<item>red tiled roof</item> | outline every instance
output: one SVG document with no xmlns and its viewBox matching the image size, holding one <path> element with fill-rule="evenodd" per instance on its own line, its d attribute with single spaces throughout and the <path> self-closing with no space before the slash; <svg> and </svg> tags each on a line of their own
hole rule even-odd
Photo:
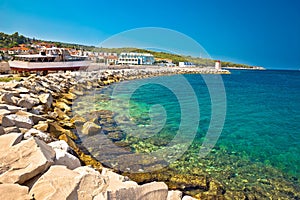
<svg viewBox="0 0 300 200">
<path fill-rule="evenodd" d="M 116 56 L 108 56 L 105 58 L 110 59 L 116 59 L 117 61 L 118 57 Z"/>
</svg>

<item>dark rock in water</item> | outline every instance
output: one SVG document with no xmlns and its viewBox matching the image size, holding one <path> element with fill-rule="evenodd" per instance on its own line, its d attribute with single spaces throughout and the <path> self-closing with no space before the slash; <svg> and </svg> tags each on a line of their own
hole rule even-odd
<svg viewBox="0 0 300 200">
<path fill-rule="evenodd" d="M 123 139 L 124 139 L 124 134 L 121 132 L 118 131 L 114 132 L 109 132 L 107 136 L 108 138 L 114 141 L 119 141 Z"/>
<path fill-rule="evenodd" d="M 118 141 L 114 142 L 114 144 L 120 147 L 129 147 L 130 149 L 130 144 L 126 143 L 128 142 L 121 141 Z"/>
</svg>

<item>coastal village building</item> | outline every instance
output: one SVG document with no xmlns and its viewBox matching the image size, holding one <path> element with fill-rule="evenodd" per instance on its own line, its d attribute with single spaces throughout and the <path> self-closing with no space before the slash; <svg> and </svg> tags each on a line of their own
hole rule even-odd
<svg viewBox="0 0 300 200">
<path fill-rule="evenodd" d="M 196 65 L 190 62 L 179 62 L 179 67 L 195 67 Z"/>
<path fill-rule="evenodd" d="M 118 60 L 118 64 L 123 65 L 154 65 L 152 64 L 156 61 L 155 60 L 153 55 L 148 53 L 134 53 L 136 52 L 124 53 L 124 52 L 120 54 Z"/>
<path fill-rule="evenodd" d="M 163 66 L 170 67 L 174 67 L 176 66 L 172 61 L 171 59 L 163 58 L 155 58 L 156 65 L 157 64 L 159 65 L 157 66 L 165 67 Z"/>
<path fill-rule="evenodd" d="M 105 61 L 105 63 L 108 65 L 114 65 L 118 64 L 118 56 L 114 55 L 110 55 L 106 57 L 105 58 L 106 63 Z"/>
</svg>

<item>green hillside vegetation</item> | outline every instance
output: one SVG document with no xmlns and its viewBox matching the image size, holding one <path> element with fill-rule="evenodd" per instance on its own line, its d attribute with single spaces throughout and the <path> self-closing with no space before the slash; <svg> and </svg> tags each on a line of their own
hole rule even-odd
<svg viewBox="0 0 300 200">
<path fill-rule="evenodd" d="M 32 39 L 22 36 L 24 35 L 19 35 L 18 31 L 13 34 L 9 35 L 2 32 L 0 32 L 0 48 L 11 48 L 19 45 L 20 44 L 24 44 L 31 43 L 32 41 Z"/>
<path fill-rule="evenodd" d="M 147 53 L 151 53 L 155 58 L 166 59 L 170 59 L 173 63 L 178 65 L 179 62 L 191 62 L 199 66 L 214 66 L 214 60 L 203 58 L 187 56 L 188 55 L 181 55 L 173 54 L 165 52 L 160 52 L 149 50 L 134 48 L 130 47 L 116 48 L 107 48 L 91 46 L 75 44 L 66 43 L 54 41 L 50 41 L 40 40 L 33 38 L 32 39 L 19 34 L 20 33 L 16 32 L 10 35 L 0 32 L 0 48 L 9 48 L 23 44 L 28 44 L 28 45 L 39 42 L 51 43 L 58 47 L 70 48 L 79 49 L 87 51 L 104 52 L 121 54 L 119 53 L 124 52 L 132 52 Z M 243 64 L 239 64 L 228 62 L 223 61 L 222 64 L 223 67 L 228 67 L 249 68 L 253 67 L 248 65 Z"/>
</svg>

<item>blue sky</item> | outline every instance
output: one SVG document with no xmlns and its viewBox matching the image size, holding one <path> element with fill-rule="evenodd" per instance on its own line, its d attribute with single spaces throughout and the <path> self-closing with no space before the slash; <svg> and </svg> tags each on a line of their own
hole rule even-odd
<svg viewBox="0 0 300 200">
<path fill-rule="evenodd" d="M 212 58 L 225 60 L 279 69 L 300 69 L 300 0 L 280 0 L 276 1 L 256 0 L 249 1 L 235 0 L 161 0 L 143 1 L 139 0 L 123 1 L 113 0 L 82 1 L 74 0 L 70 1 L 66 0 L 37 1 L 29 0 L 24 1 L 8 0 L 0 0 L 0 31 L 8 33 L 18 32 L 26 36 L 49 40 L 85 44 L 97 45 L 107 38 L 124 31 L 136 28 L 147 27 L 158 27 L 170 29 L 183 33 L 192 38 L 202 45 Z"/>
</svg>

